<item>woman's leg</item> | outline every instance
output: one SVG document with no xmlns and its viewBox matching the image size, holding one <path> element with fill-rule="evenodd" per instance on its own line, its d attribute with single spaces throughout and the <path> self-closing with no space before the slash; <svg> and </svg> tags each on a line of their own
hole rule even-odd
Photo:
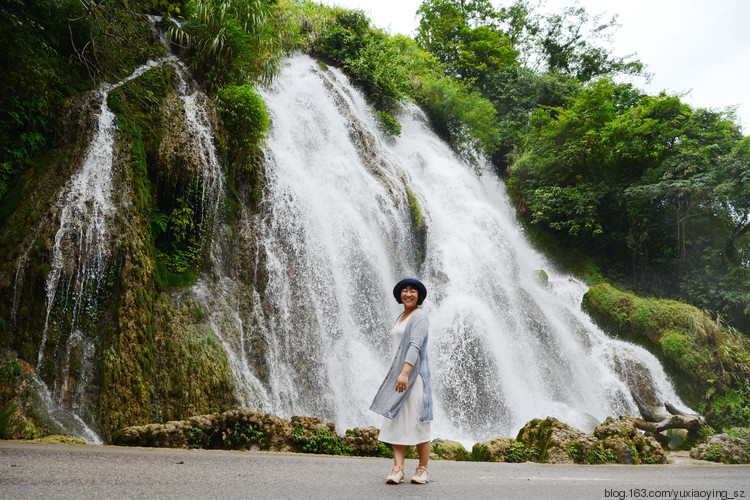
<svg viewBox="0 0 750 500">
<path fill-rule="evenodd" d="M 423 467 L 426 469 L 428 465 L 431 448 L 431 440 L 426 442 L 422 443 L 416 445 L 416 449 L 418 454 L 419 460 L 419 466 Z M 395 451 L 394 454 L 395 457 Z"/>
<path fill-rule="evenodd" d="M 398 445 L 394 444 L 393 447 L 394 462 L 395 466 L 399 466 L 404 467 L 405 456 L 407 445 Z"/>
</svg>

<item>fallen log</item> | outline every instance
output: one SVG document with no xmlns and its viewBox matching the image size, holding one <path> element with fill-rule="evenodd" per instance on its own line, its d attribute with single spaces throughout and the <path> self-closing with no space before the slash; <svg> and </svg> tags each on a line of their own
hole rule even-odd
<svg viewBox="0 0 750 500">
<path fill-rule="evenodd" d="M 633 422 L 638 429 L 646 431 L 659 432 L 670 429 L 685 429 L 693 433 L 698 431 L 703 426 L 707 425 L 702 416 L 689 414 L 682 412 L 669 403 L 665 402 L 665 407 L 669 414 L 660 414 L 653 412 L 637 395 L 631 394 L 638 408 L 642 418 L 628 416 L 624 417 Z"/>
</svg>

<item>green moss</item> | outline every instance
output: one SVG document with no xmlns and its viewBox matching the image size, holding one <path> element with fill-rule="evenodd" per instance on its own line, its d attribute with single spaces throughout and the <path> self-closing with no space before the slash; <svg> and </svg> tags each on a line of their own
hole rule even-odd
<svg viewBox="0 0 750 500">
<path fill-rule="evenodd" d="M 45 443 L 68 444 L 83 445 L 87 445 L 86 441 L 80 439 L 62 435 L 50 435 L 39 439 L 39 441 Z"/>
<path fill-rule="evenodd" d="M 406 186 L 406 191 L 409 201 L 412 216 L 412 220 L 416 227 L 420 229 L 422 222 L 422 215 L 420 207 L 417 199 L 413 192 Z"/>
<path fill-rule="evenodd" d="M 676 385 L 680 395 L 689 405 L 697 407 L 704 398 L 717 397 L 732 389 L 743 385 L 743 380 L 750 376 L 750 346 L 747 339 L 731 328 L 714 319 L 707 313 L 687 304 L 671 300 L 639 297 L 619 290 L 608 284 L 600 283 L 589 290 L 583 297 L 583 307 L 599 325 L 611 333 L 641 344 L 661 359 L 670 375 L 677 379 Z"/>
<path fill-rule="evenodd" d="M 694 350 L 694 342 L 683 333 L 677 330 L 671 329 L 666 331 L 659 340 L 665 355 L 676 362 L 680 369 L 688 373 L 698 368 L 699 361 L 697 354 Z"/>
<path fill-rule="evenodd" d="M 483 445 L 480 447 L 473 447 L 471 455 L 471 461 L 486 461 L 488 456 L 488 449 L 487 445 Z"/>
</svg>

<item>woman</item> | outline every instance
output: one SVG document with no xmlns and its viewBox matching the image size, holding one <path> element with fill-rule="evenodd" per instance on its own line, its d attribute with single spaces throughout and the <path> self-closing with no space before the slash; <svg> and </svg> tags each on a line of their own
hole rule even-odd
<svg viewBox="0 0 750 500">
<path fill-rule="evenodd" d="M 431 449 L 430 432 L 430 422 L 433 418 L 432 411 L 431 380 L 427 351 L 428 325 L 427 314 L 419 308 L 426 296 L 426 287 L 419 281 L 413 278 L 405 278 L 394 286 L 393 294 L 398 303 L 403 304 L 404 310 L 391 331 L 393 362 L 371 405 L 371 410 L 385 417 L 379 436 L 380 441 L 393 444 L 394 465 L 386 483 L 397 484 L 404 481 L 404 461 L 407 445 L 416 445 L 419 458 L 419 463 L 411 483 L 423 484 L 429 481 L 428 464 Z"/>
</svg>

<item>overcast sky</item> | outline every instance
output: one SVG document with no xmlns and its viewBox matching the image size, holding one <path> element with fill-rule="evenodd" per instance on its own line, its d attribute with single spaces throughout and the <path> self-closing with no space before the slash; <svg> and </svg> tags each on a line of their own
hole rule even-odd
<svg viewBox="0 0 750 500">
<path fill-rule="evenodd" d="M 619 56 L 636 53 L 638 58 L 647 65 L 647 71 L 653 74 L 651 82 L 635 81 L 636 85 L 653 95 L 665 90 L 671 94 L 689 93 L 682 100 L 693 106 L 720 109 L 738 105 L 737 114 L 745 135 L 750 135 L 750 0 L 578 0 L 591 15 L 607 12 L 607 20 L 615 13 L 621 26 L 613 39 L 614 55 Z M 413 36 L 417 23 L 415 14 L 422 0 L 323 0 L 322 3 L 365 11 L 376 26 L 394 34 L 398 33 Z M 554 11 L 573 4 L 573 0 L 546 0 L 545 11 Z M 493 1 L 494 6 L 511 4 L 511 0 Z"/>
</svg>

